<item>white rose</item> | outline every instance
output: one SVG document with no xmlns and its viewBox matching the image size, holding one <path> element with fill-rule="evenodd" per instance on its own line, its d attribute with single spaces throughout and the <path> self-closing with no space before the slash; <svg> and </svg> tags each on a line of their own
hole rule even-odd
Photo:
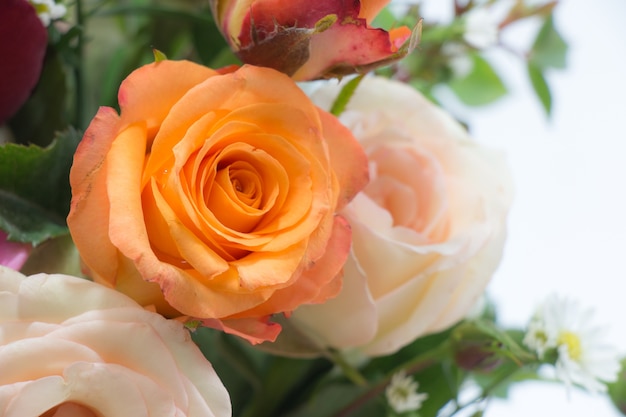
<svg viewBox="0 0 626 417">
<path fill-rule="evenodd" d="M 408 85 L 382 78 L 364 78 L 341 118 L 359 140 L 370 158 L 370 183 L 345 210 L 344 214 L 351 224 L 353 232 L 352 254 L 345 267 L 344 287 L 338 297 L 320 305 L 299 307 L 291 317 L 293 323 L 323 345 L 341 349 L 357 348 L 362 353 L 369 356 L 391 354 L 420 336 L 446 329 L 463 318 L 480 297 L 500 262 L 505 238 L 505 222 L 511 199 L 511 182 L 508 170 L 499 154 L 481 147 L 471 140 L 463 127 L 441 109 L 431 103 Z M 313 93 L 314 102 L 328 109 L 341 88 L 332 81 Z"/>
<path fill-rule="evenodd" d="M 39 274 L 28 277 L 5 267 L 0 267 L 0 414 L 6 417 L 41 416 L 173 416 L 231 416 L 231 408 L 228 393 L 210 364 L 204 357 L 181 324 L 145 310 L 126 296 L 100 285 L 72 276 Z"/>
</svg>

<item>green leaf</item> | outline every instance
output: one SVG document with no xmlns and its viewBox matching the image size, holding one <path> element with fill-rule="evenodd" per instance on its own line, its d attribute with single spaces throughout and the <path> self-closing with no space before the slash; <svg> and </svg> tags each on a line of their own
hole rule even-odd
<svg viewBox="0 0 626 417">
<path fill-rule="evenodd" d="M 378 13 L 372 22 L 370 26 L 377 28 L 391 28 L 397 25 L 398 21 L 398 17 L 394 15 L 388 7 L 385 7 Z"/>
<path fill-rule="evenodd" d="M 234 338 L 219 331 L 208 328 L 199 328 L 191 333 L 192 339 L 211 363 L 229 393 L 233 407 L 233 416 L 239 416 L 250 400 L 252 393 L 260 388 L 262 384 L 261 373 L 269 356 L 255 351 Z"/>
<path fill-rule="evenodd" d="M 527 67 L 530 80 L 535 92 L 543 107 L 545 111 L 547 116 L 551 116 L 552 104 L 552 99 L 551 92 L 543 73 L 542 70 L 531 62 L 529 62 Z"/>
<path fill-rule="evenodd" d="M 472 59 L 473 65 L 472 71 L 466 77 L 452 79 L 448 85 L 461 101 L 465 104 L 471 106 L 482 106 L 496 101 L 507 93 L 507 89 L 500 78 L 489 63 L 477 54 L 472 54 L 468 56 Z"/>
<path fill-rule="evenodd" d="M 0 190 L 0 228 L 6 232 L 10 241 L 26 242 L 36 245 L 50 238 L 61 236 L 68 232 L 67 228 L 58 217 L 42 208 L 14 194 Z"/>
<path fill-rule="evenodd" d="M 316 381 L 324 376 L 333 367 L 329 361 L 322 359 L 310 360 L 273 357 L 269 361 L 269 368 L 264 372 L 262 384 L 255 394 L 250 405 L 242 415 L 246 417 L 252 417 L 268 415 L 283 415 L 287 411 L 291 410 L 300 405 L 301 401 L 306 397 L 317 384 Z"/>
<path fill-rule="evenodd" d="M 453 328 L 442 332 L 422 337 L 414 341 L 393 354 L 374 358 L 364 367 L 363 372 L 369 374 L 381 371 L 387 373 L 396 371 L 401 367 L 409 363 L 412 363 L 415 359 L 436 351 L 437 353 L 435 361 L 442 361 L 449 356 L 449 352 L 441 346 L 446 346 Z"/>
<path fill-rule="evenodd" d="M 608 392 L 611 399 L 616 408 L 624 415 L 626 415 L 626 357 L 621 362 L 622 367 L 617 380 L 615 382 L 608 384 Z"/>
<path fill-rule="evenodd" d="M 419 384 L 418 391 L 423 393 L 427 393 L 428 397 L 422 405 L 419 412 L 422 417 L 434 417 L 438 415 L 441 408 L 450 401 L 456 399 L 461 385 L 464 381 L 463 374 L 459 369 L 448 362 L 445 361 L 416 374 L 415 378 Z"/>
<path fill-rule="evenodd" d="M 26 276 L 44 272 L 47 273 L 57 273 L 78 276 L 82 275 L 80 264 L 80 256 L 76 248 L 70 235 L 67 234 L 57 238 L 47 240 L 40 245 L 34 248 L 25 264 L 19 271 Z"/>
<path fill-rule="evenodd" d="M 354 407 L 350 406 L 362 396 L 366 390 L 364 387 L 358 387 L 350 383 L 334 381 L 319 387 L 307 400 L 302 402 L 299 408 L 285 415 L 288 417 L 334 417 L 338 416 L 345 417 L 378 417 L 384 415 L 385 411 L 384 403 L 381 401 L 375 401 L 378 397 L 373 397 L 359 407 Z"/>
<path fill-rule="evenodd" d="M 553 17 L 551 14 L 545 21 L 536 38 L 529 55 L 529 62 L 540 69 L 551 68 L 562 69 L 566 67 L 567 44 L 555 28 Z"/>
<path fill-rule="evenodd" d="M 68 177 L 75 150 L 80 138 L 77 131 L 71 129 L 57 136 L 54 142 L 45 149 L 35 145 L 27 146 L 12 144 L 6 144 L 0 147 L 0 229 L 5 230 L 10 240 L 30 243 L 37 245 L 47 239 L 67 234 L 65 219 L 68 213 L 71 194 Z"/>
</svg>

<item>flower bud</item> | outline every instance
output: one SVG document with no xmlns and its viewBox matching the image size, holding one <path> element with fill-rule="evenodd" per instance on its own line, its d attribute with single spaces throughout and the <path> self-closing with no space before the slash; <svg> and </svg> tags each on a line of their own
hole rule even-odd
<svg viewBox="0 0 626 417">
<path fill-rule="evenodd" d="M 468 322 L 459 326 L 453 333 L 452 337 L 453 343 L 454 359 L 457 365 L 461 368 L 469 371 L 482 372 L 486 373 L 492 371 L 504 362 L 502 352 L 504 347 L 502 343 L 480 329 Z"/>
<path fill-rule="evenodd" d="M 364 72 L 405 56 L 413 46 L 411 29 L 403 27 L 387 31 L 370 27 L 371 21 L 388 1 L 361 0 L 357 1 L 319 0 L 313 8 L 308 0 L 281 1 L 277 0 L 210 0 L 216 22 L 233 50 L 245 63 L 274 68 L 300 81 L 313 79 L 339 77 L 356 72 Z"/>
</svg>

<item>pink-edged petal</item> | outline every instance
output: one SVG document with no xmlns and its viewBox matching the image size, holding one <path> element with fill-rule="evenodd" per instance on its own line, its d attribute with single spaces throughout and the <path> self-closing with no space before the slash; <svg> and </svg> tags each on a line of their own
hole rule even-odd
<svg viewBox="0 0 626 417">
<path fill-rule="evenodd" d="M 338 199 L 336 209 L 338 211 L 342 209 L 355 195 L 365 187 L 369 180 L 368 159 L 361 146 L 349 129 L 344 126 L 336 117 L 320 109 L 319 112 L 323 127 L 324 136 L 328 144 L 328 149 L 330 156 L 330 161 L 341 192 Z"/>
<path fill-rule="evenodd" d="M 292 285 L 276 291 L 268 301 L 243 315 L 252 314 L 260 316 L 271 314 L 279 311 L 289 312 L 295 309 L 300 305 L 308 303 L 321 303 L 338 294 L 341 288 L 342 276 L 342 268 L 348 256 L 351 240 L 351 229 L 346 220 L 340 216 L 335 216 L 331 236 L 327 243 L 326 250 L 322 257 L 318 259 L 307 269 L 297 279 Z"/>
<path fill-rule="evenodd" d="M 394 32 L 395 38 L 391 38 L 389 32 L 382 29 L 368 27 L 363 19 L 350 19 L 337 23 L 327 30 L 316 34 L 311 38 L 309 61 L 291 76 L 297 80 L 306 80 L 318 78 L 321 73 L 325 78 L 359 72 L 365 72 L 377 66 L 386 65 L 405 56 L 408 50 L 400 50 L 397 45 L 401 45 L 409 39 L 411 32 L 407 27 L 407 32 Z"/>
<path fill-rule="evenodd" d="M 67 219 L 67 223 L 74 242 L 88 268 L 99 272 L 104 278 L 114 277 L 117 266 L 117 249 L 110 243 L 109 234 L 109 199 L 106 187 L 106 173 L 107 167 L 106 156 L 117 134 L 119 123 L 119 117 L 113 108 L 101 107 L 86 131 L 74 155 L 74 159 L 69 178 L 72 189 L 72 197 L 70 211 Z"/>
<path fill-rule="evenodd" d="M 265 316 L 258 318 L 222 319 L 209 319 L 201 320 L 203 326 L 213 328 L 231 334 L 238 336 L 248 341 L 253 345 L 265 342 L 274 342 L 281 330 L 281 326 L 277 323 L 271 322 L 269 316 Z"/>
</svg>

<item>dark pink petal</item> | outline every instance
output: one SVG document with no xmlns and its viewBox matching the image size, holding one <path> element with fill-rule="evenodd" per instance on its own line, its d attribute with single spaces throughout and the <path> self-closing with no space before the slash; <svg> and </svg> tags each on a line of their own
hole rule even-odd
<svg viewBox="0 0 626 417">
<path fill-rule="evenodd" d="M 6 266 L 15 270 L 19 270 L 25 263 L 32 249 L 32 245 L 27 243 L 11 242 L 7 240 L 7 234 L 0 230 L 0 265 Z"/>
</svg>

